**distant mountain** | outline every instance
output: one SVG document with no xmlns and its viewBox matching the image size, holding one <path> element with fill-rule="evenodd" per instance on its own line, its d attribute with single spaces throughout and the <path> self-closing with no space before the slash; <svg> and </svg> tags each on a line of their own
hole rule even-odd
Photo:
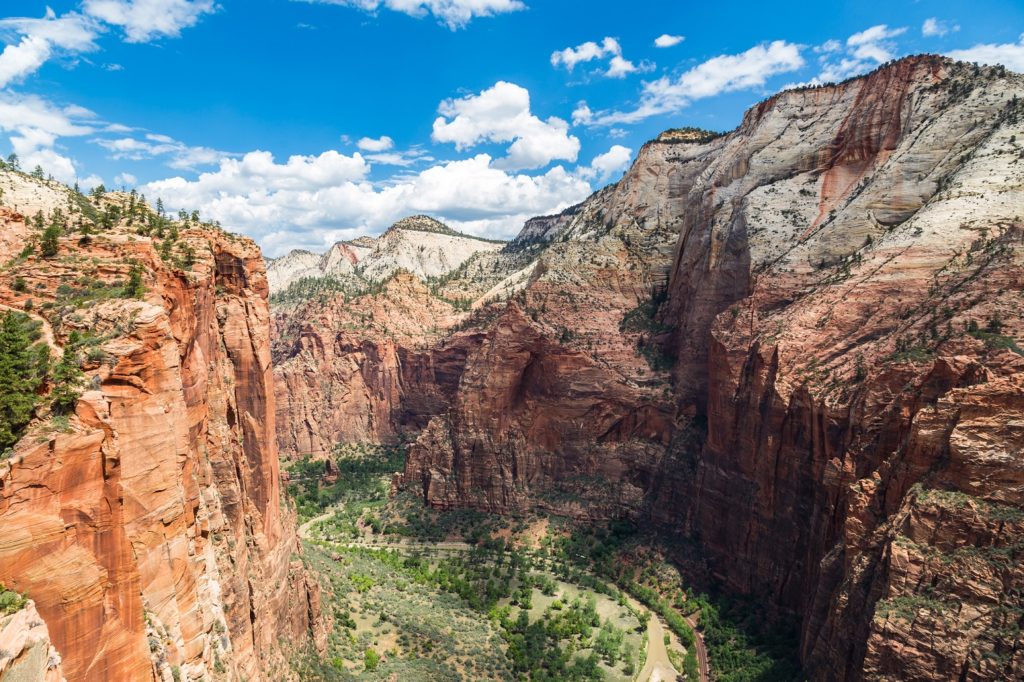
<svg viewBox="0 0 1024 682">
<path fill-rule="evenodd" d="M 404 270 L 423 280 L 447 275 L 478 253 L 499 251 L 505 246 L 504 242 L 485 239 L 461 233 L 428 216 L 418 215 L 402 219 L 390 227 L 379 238 L 365 237 L 336 243 L 326 253 L 318 254 L 304 250 L 295 250 L 280 258 L 267 260 L 268 280 L 272 294 L 284 292 L 290 285 L 304 278 L 333 278 L 350 283 L 355 289 L 361 284 L 378 283 L 390 277 L 400 270 Z"/>
</svg>

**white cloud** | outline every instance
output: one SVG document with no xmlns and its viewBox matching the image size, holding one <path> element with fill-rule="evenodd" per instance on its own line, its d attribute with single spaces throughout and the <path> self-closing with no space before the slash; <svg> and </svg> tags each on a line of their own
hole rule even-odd
<svg viewBox="0 0 1024 682">
<path fill-rule="evenodd" d="M 204 166 L 216 165 L 223 159 L 233 155 L 206 147 L 191 147 L 168 136 L 150 133 L 141 138 L 131 137 L 109 138 L 96 138 L 91 141 L 111 152 L 111 158 L 119 160 L 140 160 L 168 156 L 167 166 L 184 171 Z M 105 131 L 133 132 L 124 126 L 112 125 L 107 127 Z"/>
<path fill-rule="evenodd" d="M 439 108 L 441 115 L 434 121 L 432 138 L 436 141 L 454 143 L 460 151 L 484 142 L 500 143 L 511 142 L 505 158 L 493 162 L 497 169 L 531 169 L 545 166 L 554 160 L 576 161 L 580 147 L 579 139 L 568 134 L 568 122 L 551 116 L 545 122 L 531 113 L 529 92 L 516 84 L 500 81 L 492 87 L 478 94 L 444 101 Z"/>
<path fill-rule="evenodd" d="M 950 32 L 957 32 L 961 29 L 959 25 L 949 25 L 945 22 L 933 17 L 925 20 L 922 26 L 922 35 L 926 37 L 939 37 L 944 36 Z"/>
<path fill-rule="evenodd" d="M 579 121 L 594 125 L 606 125 L 632 123 L 657 115 L 676 112 L 688 106 L 690 102 L 728 92 L 764 86 L 770 77 L 797 70 L 804 65 L 800 46 L 781 40 L 755 46 L 740 54 L 718 56 L 690 69 L 677 78 L 663 77 L 644 84 L 640 102 L 632 111 L 607 111 L 595 113 L 578 106 Z"/>
<path fill-rule="evenodd" d="M 953 51 L 946 54 L 951 58 L 962 61 L 993 65 L 1000 64 L 1014 71 L 1024 73 L 1024 34 L 1021 34 L 1018 43 L 994 44 L 979 44 L 967 49 Z"/>
<path fill-rule="evenodd" d="M 45 172 L 66 183 L 73 183 L 78 174 L 73 161 L 54 149 L 60 137 L 77 137 L 95 132 L 91 122 L 92 112 L 78 107 L 57 108 L 50 103 L 36 96 L 25 96 L 7 92 L 0 92 L 0 130 L 8 134 L 11 147 L 20 158 L 23 169 L 31 169 L 38 165 L 42 166 Z"/>
<path fill-rule="evenodd" d="M 464 27 L 475 17 L 489 17 L 504 13 L 525 9 L 525 4 L 520 0 L 301 0 L 309 3 L 337 5 L 354 7 L 369 12 L 375 12 L 382 7 L 391 10 L 401 12 L 414 17 L 433 15 L 438 21 L 452 30 Z"/>
<path fill-rule="evenodd" d="M 815 53 L 830 53 L 837 52 L 842 50 L 842 44 L 839 40 L 831 39 L 824 43 L 813 48 Z"/>
<path fill-rule="evenodd" d="M 906 32 L 906 27 L 891 29 L 883 23 L 852 35 L 846 41 L 847 47 L 851 48 L 852 56 L 859 60 L 872 60 L 878 64 L 894 58 L 894 45 L 890 41 Z"/>
<path fill-rule="evenodd" d="M 361 150 L 369 152 L 383 152 L 394 148 L 394 140 L 388 136 L 383 136 L 377 139 L 366 137 L 361 138 L 357 143 L 357 147 Z"/>
<path fill-rule="evenodd" d="M 365 158 L 374 164 L 390 166 L 407 167 L 420 163 L 433 162 L 434 158 L 421 148 L 417 146 L 406 150 L 397 150 L 375 153 L 368 153 Z"/>
<path fill-rule="evenodd" d="M 891 28 L 884 24 L 871 27 L 848 37 L 844 44 L 832 39 L 814 49 L 820 54 L 821 73 L 804 85 L 817 85 L 825 83 L 838 82 L 863 74 L 880 64 L 896 57 L 899 51 L 894 39 L 906 33 L 906 27 Z"/>
<path fill-rule="evenodd" d="M 627 168 L 632 160 L 632 150 L 622 145 L 613 145 L 608 151 L 595 157 L 589 167 L 582 168 L 578 171 L 582 177 L 602 182 L 606 181 L 619 172 Z"/>
<path fill-rule="evenodd" d="M 94 50 L 97 46 L 94 41 L 100 30 L 92 20 L 77 13 L 70 13 L 57 17 L 51 9 L 47 8 L 44 18 L 9 18 L 0 20 L 0 37 L 5 37 L 11 41 L 0 54 L 0 88 L 22 79 L 36 71 L 57 52 L 75 53 Z"/>
<path fill-rule="evenodd" d="M 570 47 L 552 53 L 550 60 L 553 67 L 563 66 L 571 72 L 577 64 L 603 58 L 610 55 L 621 55 L 621 47 L 615 38 L 605 37 L 601 44 L 591 41 L 586 42 L 574 48 Z"/>
<path fill-rule="evenodd" d="M 639 70 L 631 61 L 617 55 L 610 60 L 608 69 L 604 74 L 610 78 L 623 78 L 630 74 Z"/>
<path fill-rule="evenodd" d="M 84 0 L 84 12 L 105 22 L 122 28 L 128 42 L 145 42 L 162 37 L 176 37 L 180 35 L 181 30 L 196 25 L 203 15 L 216 11 L 216 6 L 213 0 Z"/>
<path fill-rule="evenodd" d="M 563 66 L 571 73 L 578 64 L 609 58 L 608 69 L 602 73 L 608 78 L 623 78 L 632 73 L 651 70 L 654 65 L 645 63 L 638 67 L 631 61 L 623 57 L 621 46 L 615 38 L 605 37 L 601 43 L 589 41 L 576 46 L 553 52 L 550 58 L 551 65 L 555 67 Z"/>
<path fill-rule="evenodd" d="M 115 184 L 120 186 L 129 187 L 133 187 L 138 183 L 137 177 L 130 173 L 125 172 L 120 174 L 115 177 Z"/>
<path fill-rule="evenodd" d="M 202 210 L 203 215 L 222 222 L 228 228 L 240 230 L 259 240 L 271 256 L 297 247 L 324 248 L 337 239 L 377 233 L 401 217 L 415 213 L 428 213 L 440 217 L 456 228 L 491 237 L 512 237 L 528 217 L 555 212 L 584 199 L 592 191 L 588 182 L 558 166 L 541 175 L 510 174 L 496 168 L 487 154 L 432 167 L 383 185 L 365 181 L 366 168 L 358 153 L 350 158 L 331 150 L 317 157 L 295 157 L 280 165 L 267 152 L 252 152 L 239 160 L 225 159 L 218 169 L 190 181 L 180 177 L 150 183 L 140 189 L 153 199 L 160 196 L 170 209 Z"/>
<path fill-rule="evenodd" d="M 573 111 L 572 116 L 573 125 L 585 125 L 590 123 L 593 119 L 593 112 L 585 101 L 581 101 Z"/>
<path fill-rule="evenodd" d="M 685 36 L 677 35 L 663 34 L 654 40 L 655 47 L 662 48 L 668 48 L 677 45 L 685 40 Z"/>
</svg>

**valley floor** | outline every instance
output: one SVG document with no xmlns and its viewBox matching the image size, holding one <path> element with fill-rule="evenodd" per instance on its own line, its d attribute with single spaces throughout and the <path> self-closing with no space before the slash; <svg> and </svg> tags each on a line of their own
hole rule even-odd
<svg viewBox="0 0 1024 682">
<path fill-rule="evenodd" d="M 332 467 L 306 459 L 289 466 L 289 493 L 299 509 L 306 564 L 320 576 L 324 608 L 334 623 L 326 655 L 307 650 L 294 664 L 303 680 L 606 680 L 610 682 L 640 682 L 711 679 L 708 636 L 723 663 L 714 672 L 718 680 L 794 680 L 785 649 L 748 637 L 735 616 L 757 622 L 757 613 L 743 604 L 727 612 L 705 596 L 687 592 L 681 572 L 635 528 L 612 524 L 605 528 L 580 528 L 569 520 L 540 513 L 507 518 L 469 510 L 441 511 L 426 509 L 415 496 L 390 493 L 391 474 L 400 468 L 404 448 L 347 444 L 336 449 Z"/>
</svg>

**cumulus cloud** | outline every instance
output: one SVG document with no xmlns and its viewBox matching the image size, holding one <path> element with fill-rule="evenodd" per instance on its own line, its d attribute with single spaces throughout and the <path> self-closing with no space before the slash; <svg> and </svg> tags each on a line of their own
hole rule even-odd
<svg viewBox="0 0 1024 682">
<path fill-rule="evenodd" d="M 527 217 L 556 212 L 589 196 L 590 183 L 558 166 L 541 175 L 510 174 L 496 168 L 487 154 L 435 166 L 381 185 L 365 181 L 367 167 L 358 153 L 350 157 L 331 150 L 317 157 L 293 157 L 281 165 L 267 152 L 252 152 L 239 159 L 225 159 L 216 171 L 204 173 L 192 181 L 180 177 L 149 183 L 141 188 L 150 198 L 161 197 L 169 209 L 201 210 L 204 215 L 258 239 L 271 256 L 299 247 L 322 249 L 338 239 L 378 233 L 400 218 L 413 213 L 432 213 L 458 229 L 493 237 L 513 237 Z"/>
<path fill-rule="evenodd" d="M 572 47 L 553 52 L 550 59 L 552 66 L 563 66 L 571 72 L 577 64 L 603 58 L 610 55 L 621 55 L 621 47 L 615 38 L 605 37 L 601 44 L 591 41 L 586 42 L 574 48 Z"/>
<path fill-rule="evenodd" d="M 993 65 L 1002 65 L 1012 70 L 1024 73 L 1024 34 L 1021 34 L 1018 43 L 992 44 L 979 44 L 967 49 L 957 50 L 947 53 L 947 56 L 957 60 Z"/>
<path fill-rule="evenodd" d="M 74 12 L 57 17 L 48 7 L 43 18 L 9 18 L 0 20 L 0 37 L 7 39 L 9 43 L 0 54 L 0 88 L 18 81 L 35 72 L 57 52 L 77 53 L 96 49 L 95 39 L 99 31 L 97 24 L 89 18 Z"/>
<path fill-rule="evenodd" d="M 309 3 L 348 6 L 374 13 L 383 8 L 403 13 L 415 17 L 433 16 L 442 24 L 453 30 L 464 27 L 475 17 L 488 17 L 524 9 L 526 5 L 520 0 L 300 0 Z"/>
<path fill-rule="evenodd" d="M 217 9 L 213 0 L 84 0 L 84 12 L 109 24 L 122 28 L 128 42 L 145 42 L 162 37 L 176 37 L 180 35 L 181 30 L 196 25 L 203 15 L 211 13 Z"/>
<path fill-rule="evenodd" d="M 594 113 L 585 101 L 581 101 L 577 105 L 572 114 L 573 125 L 585 125 L 590 123 L 593 119 Z"/>
<path fill-rule="evenodd" d="M 906 27 L 894 28 L 881 24 L 851 35 L 844 44 L 832 39 L 814 50 L 820 53 L 821 73 L 806 84 L 813 85 L 831 82 L 839 82 L 864 73 L 880 64 L 896 57 L 898 53 L 898 47 L 894 39 L 906 33 Z"/>
<path fill-rule="evenodd" d="M 439 107 L 440 116 L 434 121 L 432 137 L 434 141 L 452 143 L 461 151 L 484 142 L 501 143 L 511 142 L 505 158 L 494 161 L 494 167 L 507 170 L 540 168 L 555 160 L 576 161 L 580 147 L 579 139 L 568 134 L 568 122 L 553 116 L 544 121 L 531 113 L 529 92 L 516 84 L 500 81 L 491 88 L 465 98 L 445 100 Z"/>
<path fill-rule="evenodd" d="M 214 0 L 84 0 L 83 13 L 71 12 L 58 16 L 49 7 L 42 18 L 15 17 L 0 19 L 0 38 L 8 43 L 0 54 L 0 89 L 18 81 L 34 73 L 50 59 L 63 53 L 75 54 L 97 50 L 96 40 L 109 24 L 122 27 L 129 42 L 143 42 L 159 36 L 177 36 L 182 28 L 194 25 L 202 14 L 214 11 Z M 109 70 L 118 70 L 123 68 L 116 64 L 103 67 Z"/>
<path fill-rule="evenodd" d="M 676 112 L 688 106 L 690 102 L 728 92 L 764 86 L 770 77 L 799 69 L 804 65 L 800 46 L 781 40 L 755 46 L 740 54 L 719 56 L 697 65 L 676 78 L 664 77 L 644 84 L 639 104 L 631 110 L 591 112 L 585 103 L 577 107 L 574 120 L 591 125 L 607 125 L 637 122 L 653 116 Z"/>
<path fill-rule="evenodd" d="M 623 57 L 621 45 L 615 38 L 605 37 L 601 43 L 589 41 L 574 47 L 570 47 L 553 52 L 550 58 L 551 65 L 555 67 L 563 66 L 571 73 L 578 64 L 609 58 L 608 67 L 603 73 L 608 78 L 623 78 L 632 73 L 651 70 L 654 65 L 645 63 L 638 66 L 631 61 Z"/>
<path fill-rule="evenodd" d="M 936 18 L 932 17 L 925 20 L 922 25 L 922 35 L 926 37 L 939 37 L 944 36 L 948 33 L 953 32 L 957 32 L 961 29 L 959 25 L 950 25 Z"/>
<path fill-rule="evenodd" d="M 621 171 L 628 167 L 632 159 L 632 149 L 621 145 L 613 145 L 608 151 L 595 157 L 589 167 L 582 168 L 578 171 L 582 177 L 601 182 L 605 182 Z"/>
<path fill-rule="evenodd" d="M 663 34 L 654 40 L 655 47 L 662 48 L 667 48 L 675 46 L 682 42 L 685 38 L 684 36 L 678 35 Z"/>
<path fill-rule="evenodd" d="M 23 168 L 31 169 L 37 165 L 42 166 L 45 172 L 66 183 L 73 183 L 79 175 L 73 160 L 57 151 L 57 143 L 60 137 L 77 137 L 91 134 L 95 130 L 92 120 L 93 113 L 79 107 L 59 108 L 36 96 L 25 96 L 7 92 L 0 92 L 0 130 L 8 135 L 12 149 L 20 157 Z"/>
<path fill-rule="evenodd" d="M 847 40 L 847 47 L 851 49 L 853 57 L 859 60 L 872 60 L 878 64 L 894 58 L 894 45 L 890 40 L 906 32 L 906 27 L 891 29 L 885 24 L 875 26 L 850 36 Z"/>
<path fill-rule="evenodd" d="M 138 181 L 136 176 L 130 173 L 125 172 L 115 176 L 115 184 L 125 187 L 132 187 L 136 185 Z"/>
<path fill-rule="evenodd" d="M 393 139 L 388 136 L 383 136 L 377 139 L 366 137 L 361 138 L 357 143 L 357 147 L 363 151 L 372 152 L 383 152 L 393 148 L 394 143 Z"/>
</svg>

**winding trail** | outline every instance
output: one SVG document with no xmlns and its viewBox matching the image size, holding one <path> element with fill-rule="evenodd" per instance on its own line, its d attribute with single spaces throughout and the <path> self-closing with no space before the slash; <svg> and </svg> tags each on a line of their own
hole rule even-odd
<svg viewBox="0 0 1024 682">
<path fill-rule="evenodd" d="M 627 593 L 626 597 L 630 607 L 639 612 L 649 613 L 647 654 L 645 665 L 636 678 L 636 682 L 674 682 L 680 675 L 670 661 L 664 639 L 666 629 L 659 616 Z M 363 539 L 349 542 L 332 542 L 332 544 L 348 548 L 391 549 L 409 551 L 466 553 L 473 550 L 475 546 L 465 542 L 451 541 L 434 542 L 400 541 L 369 542 Z M 703 637 L 696 626 L 696 618 L 691 616 L 686 618 L 695 633 L 695 648 L 699 666 L 700 682 L 709 682 L 710 674 L 707 653 Z M 314 525 L 333 516 L 337 509 L 333 508 L 305 522 L 298 527 L 297 534 L 301 540 L 310 540 L 309 533 Z"/>
<path fill-rule="evenodd" d="M 4 310 L 24 314 L 33 320 L 41 323 L 41 328 L 42 340 L 47 344 L 51 351 L 51 356 L 58 358 L 63 354 L 63 348 L 57 343 L 52 327 L 47 319 L 32 312 L 25 311 L 24 309 L 10 306 L 4 304 L 0 304 L 0 311 Z"/>
</svg>

